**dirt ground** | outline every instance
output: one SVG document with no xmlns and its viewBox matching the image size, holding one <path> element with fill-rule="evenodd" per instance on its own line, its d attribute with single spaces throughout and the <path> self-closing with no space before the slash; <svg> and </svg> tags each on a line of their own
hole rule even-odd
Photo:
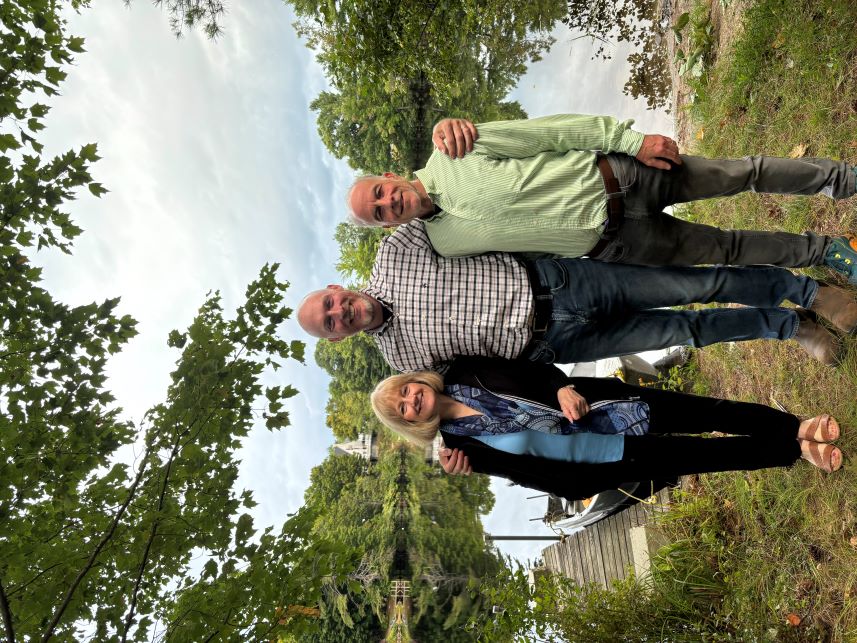
<svg viewBox="0 0 857 643">
<path fill-rule="evenodd" d="M 729 0 L 725 9 L 720 0 L 707 0 L 710 6 L 710 12 L 716 43 L 713 54 L 715 58 L 725 52 L 740 34 L 742 14 L 752 0 Z M 678 75 L 678 65 L 671 64 L 672 86 L 672 111 L 675 123 L 675 138 L 683 152 L 692 150 L 695 141 L 693 127 L 685 107 L 692 93 L 684 78 Z M 697 0 L 664 0 L 662 5 L 660 15 L 669 17 L 669 23 L 674 24 L 678 17 L 685 12 L 691 12 Z M 672 31 L 667 29 L 667 45 L 669 60 L 673 60 L 676 43 Z"/>
</svg>

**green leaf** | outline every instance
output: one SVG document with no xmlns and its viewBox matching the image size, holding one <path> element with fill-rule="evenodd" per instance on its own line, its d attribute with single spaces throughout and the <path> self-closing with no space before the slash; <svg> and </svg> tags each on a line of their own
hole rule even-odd
<svg viewBox="0 0 857 643">
<path fill-rule="evenodd" d="M 251 516 L 245 513 L 240 516 L 235 527 L 235 541 L 237 545 L 244 545 L 247 541 L 255 532 L 253 528 L 253 521 Z"/>
<path fill-rule="evenodd" d="M 85 50 L 83 46 L 85 41 L 83 37 L 72 37 L 68 39 L 67 45 L 69 50 L 76 53 L 83 53 Z"/>
<path fill-rule="evenodd" d="M 101 185 L 103 184 L 95 182 L 92 182 L 87 185 L 89 190 L 94 196 L 99 197 L 104 194 L 109 191 Z"/>
<path fill-rule="evenodd" d="M 21 145 L 13 134 L 0 134 L 0 152 L 4 152 L 10 149 L 18 149 Z"/>
<path fill-rule="evenodd" d="M 300 362 L 304 364 L 305 358 L 305 350 L 306 344 L 299 340 L 294 340 L 290 342 L 289 346 L 291 357 Z"/>
<path fill-rule="evenodd" d="M 681 30 L 686 27 L 690 20 L 690 16 L 689 12 L 683 12 L 678 18 L 673 28 L 675 30 Z"/>
</svg>

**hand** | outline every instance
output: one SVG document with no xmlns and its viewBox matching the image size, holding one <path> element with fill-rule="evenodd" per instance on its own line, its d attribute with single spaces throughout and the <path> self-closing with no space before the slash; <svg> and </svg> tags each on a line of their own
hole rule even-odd
<svg viewBox="0 0 857 643">
<path fill-rule="evenodd" d="M 557 390 L 557 397 L 563 414 L 568 420 L 573 421 L 578 420 L 590 411 L 590 407 L 584 397 L 579 394 L 570 386 L 566 386 Z"/>
<path fill-rule="evenodd" d="M 642 145 L 636 156 L 638 160 L 646 165 L 660 169 L 667 170 L 671 169 L 670 161 L 676 165 L 681 165 L 682 161 L 678 149 L 677 143 L 671 138 L 659 135 L 645 135 Z"/>
<path fill-rule="evenodd" d="M 473 472 L 470 466 L 468 457 L 459 449 L 450 449 L 445 447 L 440 449 L 439 454 L 441 466 L 447 474 L 454 475 L 469 475 Z"/>
<path fill-rule="evenodd" d="M 467 119 L 447 118 L 438 122 L 433 129 L 432 140 L 437 149 L 452 158 L 460 158 L 473 149 L 473 142 L 478 139 L 478 133 L 474 124 Z"/>
</svg>

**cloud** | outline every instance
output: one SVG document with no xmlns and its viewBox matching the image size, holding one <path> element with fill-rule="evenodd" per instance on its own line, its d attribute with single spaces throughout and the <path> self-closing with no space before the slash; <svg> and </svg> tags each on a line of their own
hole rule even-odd
<svg viewBox="0 0 857 643">
<path fill-rule="evenodd" d="M 45 264 L 46 285 L 61 300 L 75 304 L 122 295 L 122 311 L 138 318 L 140 335 L 109 364 L 109 384 L 129 418 L 139 419 L 146 409 L 163 399 L 178 352 L 165 346 L 168 331 L 187 327 L 208 290 L 221 290 L 227 312 L 243 301 L 244 289 L 265 262 L 281 261 L 280 277 L 293 283 L 286 300 L 295 304 L 318 280 L 335 281 L 333 227 L 340 216 L 341 200 L 350 172 L 344 164 L 331 158 L 318 139 L 307 93 L 322 85 L 318 68 L 291 28 L 293 17 L 282 2 L 267 0 L 249 7 L 236 4 L 228 17 L 226 36 L 213 43 L 194 31 L 177 41 L 170 33 L 166 15 L 146 2 L 106 4 L 70 17 L 72 31 L 86 37 L 88 52 L 79 57 L 49 118 L 45 139 L 49 151 L 57 152 L 95 140 L 103 159 L 93 167 L 94 176 L 112 191 L 99 201 L 85 193 L 68 208 L 84 230 L 72 257 L 43 252 L 36 261 Z M 301 503 L 310 468 L 323 460 L 333 439 L 324 422 L 328 377 L 319 368 L 293 363 L 276 373 L 276 383 L 290 382 L 302 392 L 287 405 L 293 425 L 275 434 L 256 426 L 243 449 L 239 487 L 252 488 L 260 505 L 253 511 L 260 525 L 278 524 Z M 285 337 L 305 338 L 292 321 L 284 326 Z"/>
<path fill-rule="evenodd" d="M 166 14 L 142 0 L 127 7 L 114 1 L 70 16 L 72 32 L 86 37 L 88 52 L 79 57 L 49 118 L 45 139 L 48 151 L 58 152 L 96 140 L 102 158 L 92 172 L 111 192 L 99 201 L 86 193 L 68 209 L 84 230 L 72 257 L 44 252 L 36 260 L 45 265 L 46 285 L 60 300 L 75 304 L 122 295 L 122 311 L 140 320 L 140 335 L 109 364 L 109 385 L 130 418 L 139 419 L 147 408 L 163 399 L 178 352 L 166 348 L 167 332 L 188 326 L 208 290 L 220 289 L 227 311 L 242 303 L 244 289 L 264 262 L 281 262 L 280 276 L 292 283 L 286 299 L 294 307 L 307 291 L 339 280 L 333 267 L 338 255 L 332 233 L 345 214 L 343 195 L 354 174 L 345 163 L 331 157 L 319 140 L 309 102 L 328 86 L 314 55 L 294 35 L 292 10 L 279 0 L 232 3 L 224 37 L 214 43 L 193 30 L 177 41 L 170 32 Z M 301 393 L 288 404 L 293 425 L 273 434 L 257 426 L 240 454 L 242 461 L 238 486 L 253 489 L 259 506 L 253 512 L 259 526 L 278 524 L 301 504 L 310 469 L 325 457 L 333 436 L 323 423 L 329 377 L 313 364 L 311 341 L 307 351 L 308 366 L 289 364 L 274 376 L 277 383 L 291 382 Z M 633 117 L 641 106 L 621 97 L 623 70 L 589 61 L 589 55 L 564 27 L 556 28 L 557 44 L 523 79 L 512 95 L 534 116 L 563 111 L 579 111 Z M 496 482 L 497 508 L 484 522 L 491 533 L 548 532 L 543 525 L 522 520 L 541 511 L 524 497 L 533 493 Z M 293 319 L 284 324 L 284 336 L 307 340 Z M 643 112 L 637 127 L 664 132 L 663 127 Z M 543 546 L 503 545 L 524 558 Z"/>
</svg>

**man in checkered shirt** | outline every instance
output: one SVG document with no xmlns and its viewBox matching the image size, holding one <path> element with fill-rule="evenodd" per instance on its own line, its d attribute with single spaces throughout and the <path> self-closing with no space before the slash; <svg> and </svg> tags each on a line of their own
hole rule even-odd
<svg viewBox="0 0 857 643">
<path fill-rule="evenodd" d="M 529 359 L 542 362 L 579 362 L 684 344 L 700 347 L 718 342 L 757 339 L 796 339 L 815 359 L 834 366 L 840 357 L 840 340 L 814 320 L 820 314 L 845 332 L 857 324 L 857 304 L 839 290 L 777 267 L 646 267 L 578 259 L 544 259 L 528 262 L 508 253 L 491 253 L 472 257 L 446 258 L 434 252 L 421 220 L 400 227 L 381 243 L 369 283 L 362 291 L 349 291 L 335 284 L 307 295 L 299 306 L 297 318 L 303 329 L 314 336 L 334 341 L 364 331 L 372 336 L 390 366 L 400 371 L 431 369 L 442 371 L 457 354 Z M 697 302 L 744 303 L 741 308 L 710 308 L 696 311 L 659 309 Z M 780 307 L 784 299 L 799 305 L 798 309 Z"/>
</svg>

